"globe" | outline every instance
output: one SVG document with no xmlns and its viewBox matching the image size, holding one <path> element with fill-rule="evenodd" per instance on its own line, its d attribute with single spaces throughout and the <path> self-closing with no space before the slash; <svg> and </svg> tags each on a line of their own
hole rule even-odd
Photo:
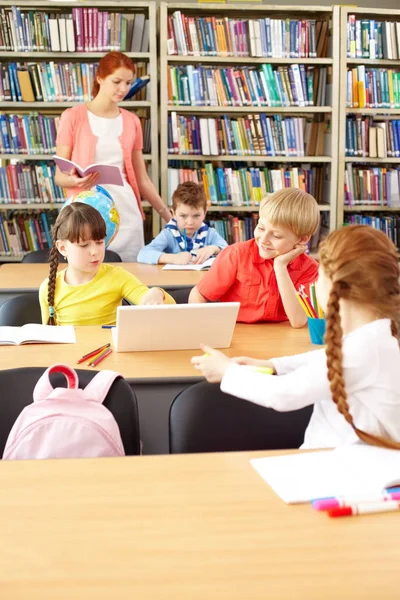
<svg viewBox="0 0 400 600">
<path fill-rule="evenodd" d="M 114 202 L 108 191 L 101 186 L 97 185 L 94 189 L 77 193 L 65 201 L 61 209 L 73 202 L 81 202 L 89 205 L 96 209 L 100 213 L 104 220 L 106 225 L 106 235 L 105 242 L 106 248 L 113 241 L 119 230 L 120 218 Z"/>
</svg>

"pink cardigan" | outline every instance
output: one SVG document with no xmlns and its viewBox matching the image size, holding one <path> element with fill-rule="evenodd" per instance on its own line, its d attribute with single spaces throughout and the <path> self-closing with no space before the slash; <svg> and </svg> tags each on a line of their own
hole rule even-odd
<svg viewBox="0 0 400 600">
<path fill-rule="evenodd" d="M 70 147 L 72 150 L 71 160 L 83 168 L 85 168 L 94 163 L 97 137 L 92 133 L 89 122 L 88 115 L 88 110 L 85 103 L 65 110 L 61 117 L 57 134 L 56 144 Z M 123 121 L 122 135 L 119 138 L 123 152 L 125 168 L 127 179 L 135 194 L 140 212 L 144 220 L 144 213 L 141 204 L 141 197 L 134 170 L 132 164 L 131 156 L 133 150 L 142 150 L 143 144 L 143 140 L 141 124 L 139 118 L 135 114 L 124 109 L 120 109 Z M 71 190 L 71 195 L 80 192 L 79 188 L 75 188 Z"/>
</svg>

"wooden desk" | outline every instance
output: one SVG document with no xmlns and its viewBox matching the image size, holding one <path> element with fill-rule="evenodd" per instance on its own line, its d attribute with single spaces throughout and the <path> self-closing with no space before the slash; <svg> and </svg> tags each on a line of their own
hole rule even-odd
<svg viewBox="0 0 400 600">
<path fill-rule="evenodd" d="M 13 296 L 19 293 L 36 291 L 44 279 L 48 276 L 49 268 L 48 264 L 22 264 L 5 264 L 0 267 L 0 291 L 1 295 Z M 157 286 L 169 289 L 173 288 L 192 287 L 196 285 L 204 274 L 204 272 L 192 271 L 163 271 L 162 266 L 133 263 L 113 263 L 117 266 L 122 267 L 137 277 L 144 283 L 149 286 Z M 67 264 L 63 263 L 58 267 L 61 269 L 65 268 Z"/>
<path fill-rule="evenodd" d="M 133 598 L 144 600 L 267 600 L 335 600 L 339 598 L 359 600 L 398 600 L 400 548 L 398 541 L 399 516 L 394 513 L 332 520 L 308 506 L 286 506 L 249 465 L 249 458 L 271 454 L 264 452 L 83 460 L 17 461 L 0 463 L 2 490 L 0 497 L 0 529 L 3 537 L 0 546 L 0 591 L 3 599 L 58 600 L 103 600 Z"/>
<path fill-rule="evenodd" d="M 169 433 L 168 426 L 169 408 L 174 398 L 186 387 L 203 379 L 201 375 L 190 363 L 190 358 L 201 351 L 187 350 L 185 351 L 113 353 L 99 365 L 97 369 L 109 369 L 117 371 L 127 379 L 132 386 L 138 401 L 141 434 L 144 454 L 169 453 Z M 0 369 L 35 366 L 47 367 L 57 362 L 66 363 L 77 368 L 76 362 L 81 356 L 111 340 L 111 330 L 98 327 L 76 327 L 77 345 L 42 345 L 0 346 Z M 293 330 L 288 323 L 253 325 L 237 324 L 235 330 L 231 347 L 223 351 L 230 356 L 249 355 L 258 358 L 264 358 L 305 352 L 313 348 L 309 340 L 307 329 Z M 79 368 L 94 369 L 83 363 Z"/>
</svg>

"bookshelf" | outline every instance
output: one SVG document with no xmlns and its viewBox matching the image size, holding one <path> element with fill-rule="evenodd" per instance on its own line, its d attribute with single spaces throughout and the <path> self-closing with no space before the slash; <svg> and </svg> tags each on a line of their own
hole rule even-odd
<svg viewBox="0 0 400 600">
<path fill-rule="evenodd" d="M 327 227 L 331 230 L 336 226 L 337 167 L 339 79 L 339 28 L 340 16 L 338 7 L 310 6 L 306 7 L 250 4 L 201 4 L 160 2 L 160 160 L 161 196 L 169 199 L 178 179 L 175 174 L 172 184 L 169 169 L 176 166 L 200 169 L 208 164 L 221 169 L 237 165 L 249 170 L 253 167 L 259 171 L 255 175 L 260 178 L 262 168 L 289 170 L 291 183 L 295 180 L 293 169 L 301 170 L 301 165 L 307 167 L 309 173 L 319 173 L 319 199 L 321 214 L 325 215 Z M 296 135 L 308 119 L 330 120 L 330 151 L 305 156 L 276 154 L 272 156 L 273 151 L 257 153 L 251 151 L 240 152 L 240 145 L 236 145 L 237 153 L 233 155 L 227 147 L 221 153 L 221 145 L 211 153 L 204 152 L 203 144 L 195 146 L 193 142 L 182 152 L 182 145 L 178 139 L 178 148 L 170 146 L 172 119 L 176 117 L 178 134 L 182 135 L 182 123 L 188 123 L 194 116 L 198 119 L 217 119 L 215 127 L 218 135 L 222 128 L 218 121 L 227 118 L 238 122 L 237 128 L 243 132 L 247 124 L 245 120 L 262 119 L 271 125 L 276 120 L 293 119 Z M 215 83 L 216 93 L 212 99 L 211 87 L 207 88 L 211 105 L 199 101 L 199 95 L 193 92 L 195 85 L 190 86 L 190 79 L 195 77 L 187 69 L 211 71 L 216 83 L 218 78 L 228 80 L 228 69 L 237 77 L 237 70 L 248 71 L 253 90 L 257 90 L 254 76 L 261 82 L 261 76 L 253 73 L 263 70 L 266 64 L 272 72 L 279 71 L 281 78 L 295 65 L 293 72 L 302 65 L 307 74 L 312 71 L 315 75 L 316 70 L 325 69 L 325 78 L 329 68 L 330 77 L 330 101 L 316 103 L 317 89 L 312 88 L 313 105 L 298 105 L 294 102 L 275 102 L 274 106 L 268 104 L 265 91 L 265 102 L 260 102 L 260 95 L 248 103 L 234 101 L 233 93 L 227 106 L 228 84 L 220 87 Z M 262 49 L 256 46 L 256 34 L 253 40 L 249 29 L 258 25 L 249 25 L 248 20 L 255 22 L 265 18 L 298 21 L 329 21 L 330 39 L 327 53 L 315 52 L 318 56 L 302 57 L 305 46 L 300 46 L 305 38 L 299 34 L 298 56 L 295 47 L 290 46 L 290 56 L 284 56 L 284 50 L 281 45 L 278 52 L 265 52 L 268 38 L 260 32 L 260 42 Z M 179 31 L 174 28 L 173 15 L 179 13 L 189 19 L 214 18 L 215 48 L 205 52 L 205 43 L 198 47 L 193 32 L 193 21 L 185 21 L 182 30 L 189 54 L 183 53 Z M 234 22 L 247 21 L 248 32 L 247 41 L 248 53 L 242 52 L 240 56 L 226 54 L 237 54 L 238 45 L 235 52 L 231 40 L 226 52 L 220 52 L 228 38 L 230 25 L 225 25 L 225 43 L 221 38 L 217 28 L 218 19 L 224 20 L 229 19 Z M 246 205 L 223 205 L 213 202 L 208 212 L 234 213 L 249 213 L 257 211 L 258 202 L 253 189 L 253 196 L 247 197 Z M 196 27 L 198 39 L 207 40 L 198 23 Z M 185 88 L 179 83 L 174 87 L 174 78 L 179 82 L 186 76 L 189 82 Z M 293 86 L 285 98 L 295 100 Z M 194 119 L 185 131 L 191 126 L 193 132 L 197 125 Z M 286 121 L 283 126 L 289 130 L 292 124 Z M 270 50 L 276 37 L 270 36 Z M 257 191 L 259 201 L 263 188 Z M 289 37 L 293 34 L 289 24 Z M 314 38 L 316 51 L 318 39 Z M 188 175 L 179 175 L 181 180 Z M 228 136 L 225 130 L 224 142 Z M 233 83 L 228 89 L 234 90 Z M 221 188 L 217 182 L 218 193 Z M 226 92 L 224 99 L 222 89 Z"/>
<path fill-rule="evenodd" d="M 400 183 L 400 139 L 393 127 L 400 118 L 400 10 L 359 8 L 342 6 L 340 10 L 340 72 L 338 178 L 337 222 L 339 226 L 346 222 L 366 222 L 385 231 L 399 246 L 400 242 L 396 235 L 400 225 L 400 200 L 398 192 Z"/>
<path fill-rule="evenodd" d="M 139 97 L 144 99 L 122 102 L 120 107 L 135 111 L 140 117 L 149 121 L 151 128 L 148 137 L 148 148 L 143 155 L 149 167 L 154 185 L 159 189 L 158 120 L 158 84 L 157 61 L 156 1 L 149 1 L 97 0 L 73 3 L 67 1 L 25 0 L 16 5 L 25 16 L 36 11 L 59 17 L 73 14 L 74 9 L 96 9 L 104 14 L 118 13 L 127 18 L 126 24 L 135 14 L 143 14 L 148 23 L 148 51 L 124 51 L 135 62 L 141 62 L 151 77 L 146 97 L 146 87 Z M 106 33 L 103 29 L 103 48 L 100 52 L 100 41 L 97 50 L 80 51 L 38 51 L 32 48 L 28 50 L 0 50 L 0 65 L 8 70 L 11 62 L 35 64 L 53 62 L 59 69 L 61 64 L 88 64 L 88 69 L 109 51 L 105 46 Z M 0 104 L 1 115 L 30 115 L 34 111 L 41 115 L 58 118 L 65 109 L 83 101 L 32 101 L 28 102 L 2 100 Z M 59 208 L 62 202 L 38 201 L 38 198 L 30 198 L 27 203 L 24 198 L 23 202 L 4 204 L 4 199 L 0 200 L 0 219 L 15 212 L 35 215 L 52 208 Z M 0 152 L 0 166 L 29 162 L 32 166 L 49 162 L 54 152 L 48 146 L 45 152 L 11 152 Z M 158 234 L 161 224 L 160 217 L 156 211 L 152 211 L 150 204 L 143 199 L 143 205 L 152 222 L 152 235 Z M 118 44 L 123 35 L 122 30 L 118 25 L 115 17 L 114 34 L 110 24 L 108 28 L 108 37 L 113 49 L 119 49 Z M 1 2 L 1 9 L 12 15 L 16 4 L 8 0 Z M 0 262 L 21 260 L 23 255 L 6 256 L 0 251 Z M 96 48 L 95 37 L 95 17 L 93 17 L 93 47 Z M 78 50 L 76 21 L 74 21 L 75 45 Z M 128 42 L 129 25 L 127 25 L 127 44 Z M 61 40 L 61 24 L 58 31 Z M 3 243 L 0 238 L 0 250 Z"/>
</svg>

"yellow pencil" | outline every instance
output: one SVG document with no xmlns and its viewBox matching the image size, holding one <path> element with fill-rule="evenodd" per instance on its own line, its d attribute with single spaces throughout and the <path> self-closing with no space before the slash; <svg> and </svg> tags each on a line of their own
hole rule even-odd
<svg viewBox="0 0 400 600">
<path fill-rule="evenodd" d="M 312 317 L 312 316 L 305 302 L 304 303 L 304 299 L 299 292 L 298 294 L 297 292 L 297 296 L 302 307 L 304 311 L 307 315 L 308 317 Z"/>
</svg>

